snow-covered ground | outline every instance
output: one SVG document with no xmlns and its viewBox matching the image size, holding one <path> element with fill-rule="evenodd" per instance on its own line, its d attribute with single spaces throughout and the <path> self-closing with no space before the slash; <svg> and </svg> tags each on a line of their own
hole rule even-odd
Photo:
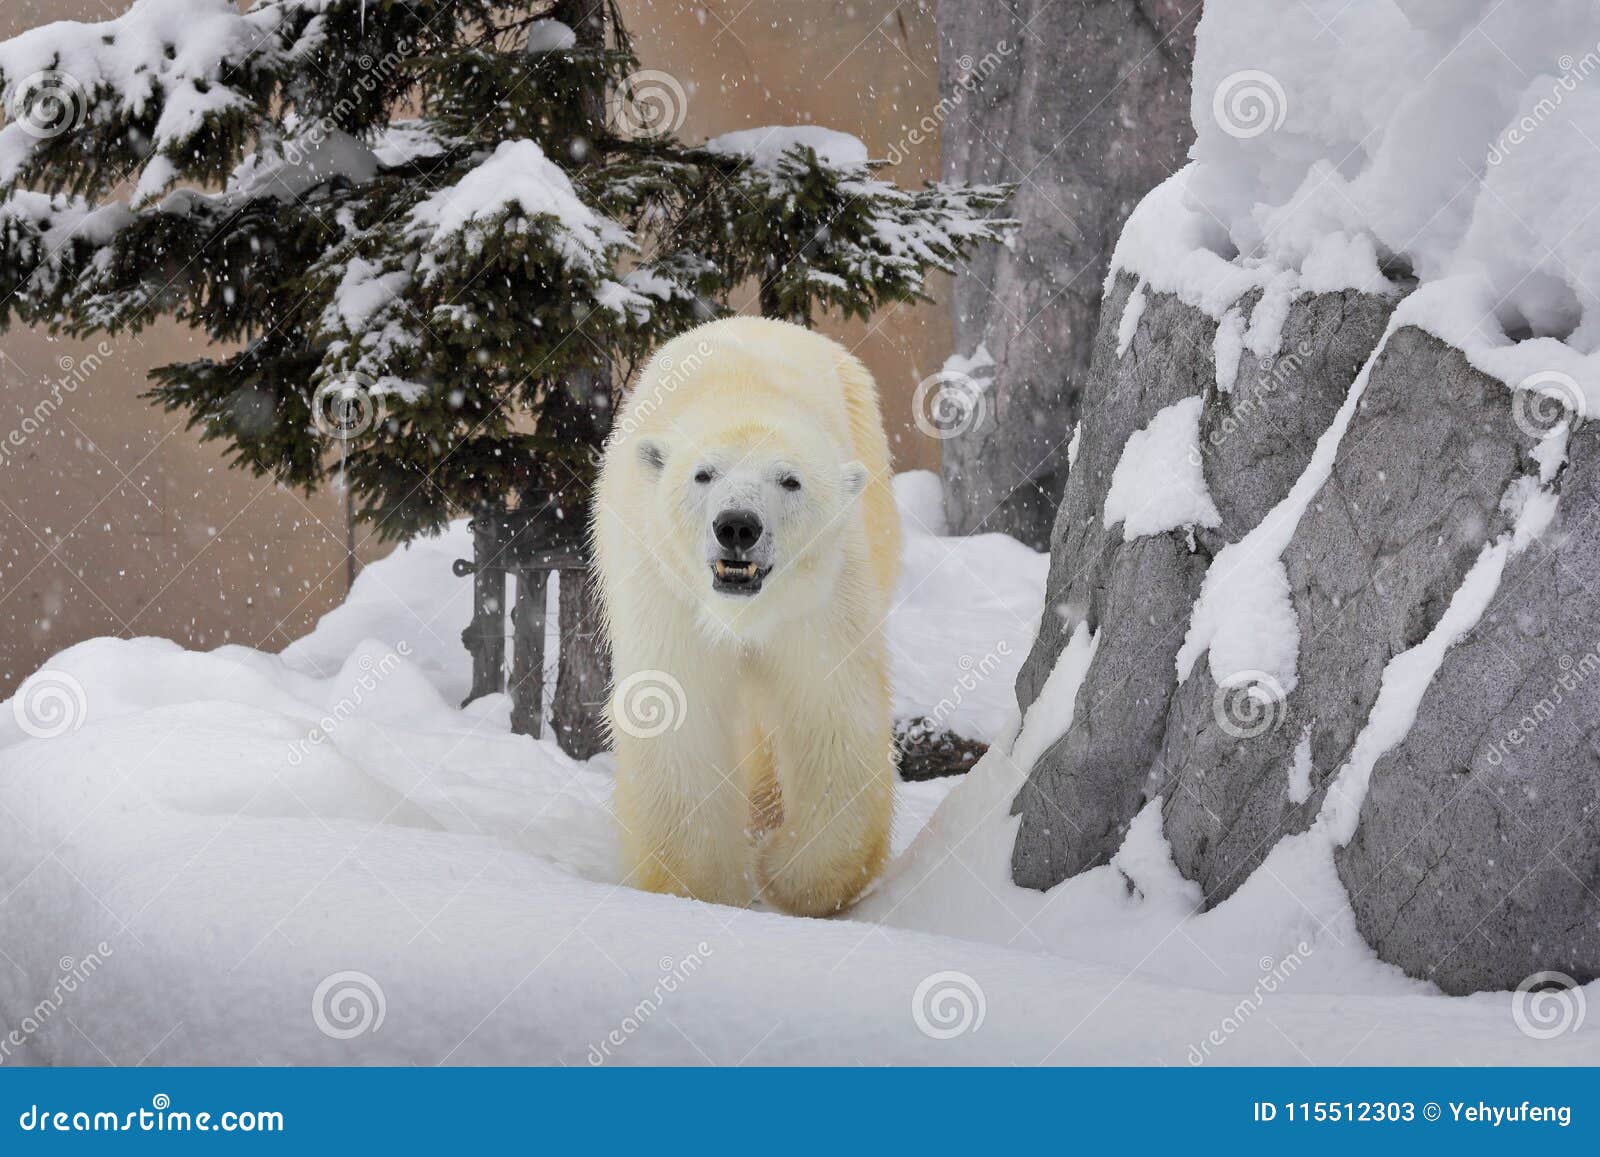
<svg viewBox="0 0 1600 1157">
<path fill-rule="evenodd" d="M 468 616 L 468 584 L 449 569 L 469 548 L 462 527 L 368 568 L 348 603 L 280 656 L 233 646 L 198 654 L 161 640 L 94 639 L 57 655 L 0 714 L 0 1018 L 0 1063 L 976 1063 L 1594 1062 L 1600 1035 L 1588 1028 L 1544 1041 L 1521 1030 L 1550 1010 L 1514 1007 L 1506 994 L 1452 1000 L 1379 964 L 1361 944 L 1326 858 L 1290 840 L 1225 908 L 1195 915 L 1196 891 L 1173 870 L 1154 810 L 1142 816 L 1116 861 L 1041 895 L 1009 884 L 1010 799 L 1022 776 L 1010 757 L 1012 681 L 1039 613 L 1046 559 L 1003 537 L 940 538 L 932 477 L 912 474 L 897 484 L 908 531 L 907 571 L 892 625 L 900 710 L 945 711 L 946 723 L 999 742 L 965 781 L 902 786 L 893 865 L 875 892 L 845 918 L 805 920 L 639 893 L 615 884 L 607 757 L 576 765 L 550 744 L 509 734 L 503 697 L 457 709 L 468 674 L 458 635 Z M 1063 729 L 1093 640 L 1081 631 L 1016 743 L 1019 754 L 1038 751 Z"/>
</svg>

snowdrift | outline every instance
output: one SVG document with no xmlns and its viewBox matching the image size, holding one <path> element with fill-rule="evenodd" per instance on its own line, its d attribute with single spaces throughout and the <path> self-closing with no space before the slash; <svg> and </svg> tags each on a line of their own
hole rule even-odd
<svg viewBox="0 0 1600 1157">
<path fill-rule="evenodd" d="M 816 922 L 642 894 L 615 885 L 606 757 L 575 765 L 548 743 L 509 735 L 503 698 L 456 709 L 468 672 L 455 638 L 469 615 L 466 585 L 449 571 L 468 543 L 461 526 L 368 568 L 348 603 L 281 656 L 233 646 L 198 654 L 161 640 L 93 640 L 57 655 L 0 714 L 0 1029 L 0 1061 L 55 1064 L 290 1063 L 1146 1063 L 1573 1059 L 1593 1036 L 1538 1043 L 1520 1033 L 1503 999 L 1448 1000 L 1376 963 L 1347 924 L 1319 930 L 1286 892 L 1267 890 L 1230 914 L 1195 915 L 1196 891 L 1175 872 L 1153 814 L 1143 817 L 1114 862 L 1043 895 L 1009 883 L 1010 799 L 1020 781 L 1008 731 L 983 731 L 1010 697 L 1011 670 L 964 690 L 953 718 L 997 746 L 927 822 L 950 783 L 903 785 L 895 868 L 848 918 Z M 927 714 L 999 644 L 1020 659 L 1040 606 L 1044 558 L 1000 536 L 939 538 L 933 480 L 909 475 L 897 485 L 908 532 L 907 573 L 895 624 L 900 702 Z M 1038 749 L 1053 725 L 1029 719 L 1017 749 Z"/>
</svg>

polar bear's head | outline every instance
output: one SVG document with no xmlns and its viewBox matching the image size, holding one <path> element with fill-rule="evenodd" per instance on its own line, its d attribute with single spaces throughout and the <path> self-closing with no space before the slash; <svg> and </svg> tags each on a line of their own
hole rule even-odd
<svg viewBox="0 0 1600 1157">
<path fill-rule="evenodd" d="M 743 618 L 801 613 L 828 597 L 845 556 L 839 542 L 859 521 L 851 517 L 869 478 L 864 464 L 851 459 L 824 434 L 801 421 L 762 420 L 724 426 L 698 425 L 638 439 L 634 452 L 653 491 L 652 507 L 665 534 L 659 559 L 697 600 L 723 619 L 731 613 Z"/>
</svg>

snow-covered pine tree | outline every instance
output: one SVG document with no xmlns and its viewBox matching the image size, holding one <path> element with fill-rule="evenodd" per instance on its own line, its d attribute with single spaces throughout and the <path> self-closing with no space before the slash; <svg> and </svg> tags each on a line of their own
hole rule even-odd
<svg viewBox="0 0 1600 1157">
<path fill-rule="evenodd" d="M 920 298 L 928 271 L 949 268 L 973 243 L 998 239 L 1008 223 L 990 218 L 1007 189 L 936 185 L 909 192 L 877 178 L 859 141 L 817 128 L 746 130 L 693 147 L 677 139 L 682 93 L 662 74 L 641 71 L 612 0 L 260 0 L 243 12 L 232 0 L 135 0 L 120 18 L 50 24 L 0 44 L 0 78 L 7 115 L 0 148 L 0 328 L 19 321 L 74 335 L 136 331 L 164 314 L 201 330 L 220 347 L 216 357 L 157 368 L 151 398 L 185 414 L 203 439 L 223 441 L 234 464 L 308 490 L 340 473 L 364 521 L 385 540 L 438 531 L 455 514 L 486 516 L 537 501 L 559 518 L 581 520 L 615 396 L 638 357 L 683 328 L 727 310 L 730 294 L 754 278 L 763 313 L 808 323 L 824 308 L 864 316 L 883 302 Z M 592 641 L 574 637 L 564 645 L 557 729 L 565 747 L 588 755 L 600 741 L 593 701 L 605 667 Z M 584 608 L 582 584 L 570 583 L 573 621 Z"/>
</svg>

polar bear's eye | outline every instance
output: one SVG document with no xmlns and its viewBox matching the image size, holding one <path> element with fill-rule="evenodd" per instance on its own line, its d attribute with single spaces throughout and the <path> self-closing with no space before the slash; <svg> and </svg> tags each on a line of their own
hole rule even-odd
<svg viewBox="0 0 1600 1157">
<path fill-rule="evenodd" d="M 802 485 L 800 479 L 791 475 L 783 477 L 780 481 L 780 486 L 787 491 L 797 491 L 801 489 Z"/>
<path fill-rule="evenodd" d="M 694 478 L 695 482 L 701 484 L 707 484 L 711 482 L 713 476 L 711 470 L 702 468 L 695 473 Z"/>
</svg>

